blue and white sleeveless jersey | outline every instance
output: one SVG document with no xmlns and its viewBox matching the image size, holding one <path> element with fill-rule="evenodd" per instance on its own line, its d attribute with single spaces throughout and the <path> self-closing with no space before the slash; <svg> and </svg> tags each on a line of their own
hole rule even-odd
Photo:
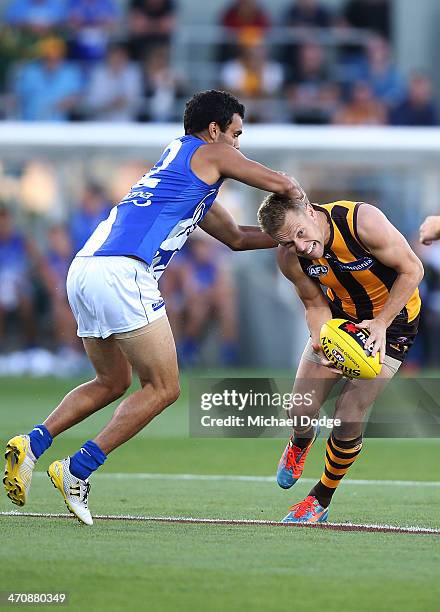
<svg viewBox="0 0 440 612">
<path fill-rule="evenodd" d="M 203 218 L 213 203 L 223 180 L 211 185 L 206 184 L 193 173 L 190 166 L 191 159 L 195 151 L 206 143 L 200 139 L 193 136 L 187 135 L 172 141 L 164 151 L 159 161 L 131 189 L 125 198 L 112 209 L 107 219 L 99 225 L 77 256 L 134 256 L 146 262 L 156 278 L 160 277 L 175 253 L 181 249 L 189 235 Z"/>
</svg>

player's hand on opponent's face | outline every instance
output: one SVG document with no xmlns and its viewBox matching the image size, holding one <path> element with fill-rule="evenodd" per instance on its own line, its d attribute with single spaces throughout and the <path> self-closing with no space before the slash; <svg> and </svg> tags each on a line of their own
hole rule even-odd
<svg viewBox="0 0 440 612">
<path fill-rule="evenodd" d="M 419 230 L 420 242 L 426 245 L 431 245 L 433 241 L 434 241 L 440 238 L 440 216 L 428 216 L 422 224 Z"/>
<path fill-rule="evenodd" d="M 333 362 L 328 360 L 325 356 L 320 343 L 312 340 L 312 348 L 315 353 L 320 358 L 322 366 L 326 367 L 335 374 L 342 375 L 342 372 L 336 368 Z"/>
<path fill-rule="evenodd" d="M 355 324 L 358 329 L 367 329 L 370 333 L 370 335 L 365 343 L 365 349 L 368 350 L 372 349 L 371 354 L 374 357 L 379 351 L 379 360 L 382 365 L 384 363 L 386 351 L 386 333 L 387 327 L 385 322 L 381 318 L 377 318 L 370 320 L 365 320 L 360 323 Z"/>
</svg>

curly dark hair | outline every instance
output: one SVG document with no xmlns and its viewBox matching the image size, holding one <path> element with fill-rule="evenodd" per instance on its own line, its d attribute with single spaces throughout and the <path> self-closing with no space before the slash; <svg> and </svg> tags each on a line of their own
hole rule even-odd
<svg viewBox="0 0 440 612">
<path fill-rule="evenodd" d="M 231 123 L 233 115 L 237 112 L 243 120 L 245 112 L 245 107 L 239 102 L 237 98 L 227 92 L 215 90 L 210 90 L 196 93 L 186 104 L 184 115 L 184 126 L 185 134 L 195 134 L 207 129 L 211 122 L 216 122 L 219 126 L 223 133 Z"/>
</svg>

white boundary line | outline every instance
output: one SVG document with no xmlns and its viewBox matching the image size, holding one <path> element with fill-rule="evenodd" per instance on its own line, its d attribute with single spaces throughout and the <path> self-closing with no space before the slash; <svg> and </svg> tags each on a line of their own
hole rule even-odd
<svg viewBox="0 0 440 612">
<path fill-rule="evenodd" d="M 340 531 L 384 532 L 388 533 L 425 534 L 440 535 L 440 529 L 415 526 L 376 525 L 344 523 L 324 523 L 308 525 L 294 524 L 285 524 L 277 521 L 259 520 L 179 517 L 137 516 L 127 515 L 94 515 L 95 520 L 117 520 L 151 522 L 234 525 L 256 525 L 316 528 Z M 107 480 L 156 480 L 179 481 L 210 481 L 275 483 L 276 479 L 272 476 L 230 475 L 178 474 L 144 473 L 97 473 L 92 477 Z M 380 486 L 429 487 L 440 488 L 440 481 L 369 480 L 344 479 L 344 484 L 365 486 L 372 485 Z M 20 512 L 16 511 L 0 512 L 0 516 L 47 518 L 75 518 L 68 514 Z M 301 481 L 308 484 L 316 482 L 316 478 L 302 478 Z M 46 476 L 46 472 L 35 472 L 34 477 Z"/>
<path fill-rule="evenodd" d="M 276 480 L 274 476 L 239 475 L 216 475 L 194 474 L 172 474 L 150 473 L 100 473 L 98 472 L 93 475 L 93 479 L 97 478 L 102 479 L 164 480 L 173 481 L 216 481 L 239 482 L 256 482 L 261 483 L 266 482 L 274 484 Z M 344 479 L 344 485 L 377 486 L 384 486 L 425 487 L 440 488 L 440 481 L 420 481 L 396 480 Z M 317 478 L 301 478 L 301 482 L 308 484 L 312 484 L 316 482 Z M 34 476 L 46 476 L 46 472 L 34 472 Z"/>
<path fill-rule="evenodd" d="M 408 534 L 435 535 L 440 535 L 440 529 L 416 526 L 399 526 L 393 525 L 341 523 L 294 524 L 288 524 L 277 521 L 245 519 L 240 519 L 184 517 L 174 517 L 119 515 L 93 515 L 94 520 L 109 520 L 171 523 L 233 525 L 274 526 L 288 528 L 306 528 L 325 529 L 337 531 L 349 531 L 376 532 Z M 19 517 L 76 519 L 72 514 L 50 513 L 38 513 L 12 511 L 8 512 L 0 512 L 0 516 Z"/>
</svg>

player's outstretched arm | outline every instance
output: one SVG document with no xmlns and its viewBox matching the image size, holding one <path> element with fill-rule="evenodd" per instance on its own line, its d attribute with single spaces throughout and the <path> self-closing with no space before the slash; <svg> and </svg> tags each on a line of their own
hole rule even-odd
<svg viewBox="0 0 440 612">
<path fill-rule="evenodd" d="M 214 143 L 201 147 L 195 153 L 191 162 L 191 166 L 196 175 L 209 184 L 213 184 L 221 177 L 234 179 L 251 186 L 267 191 L 287 196 L 298 194 L 298 185 L 294 179 L 280 172 L 274 171 L 259 163 L 249 159 L 232 146 L 222 143 Z"/>
<path fill-rule="evenodd" d="M 440 239 L 440 216 L 428 216 L 421 225 L 419 230 L 420 242 L 426 245 L 431 245 L 433 241 Z"/>
<path fill-rule="evenodd" d="M 422 263 L 410 247 L 403 235 L 395 228 L 381 211 L 369 204 L 362 204 L 358 210 L 357 231 L 359 238 L 363 245 L 377 260 L 396 271 L 398 275 L 392 286 L 387 300 L 381 312 L 371 321 L 363 321 L 358 327 L 370 329 L 370 336 L 365 347 L 373 346 L 373 356 L 379 350 L 382 363 L 385 356 L 385 342 L 386 330 L 408 301 L 422 280 L 424 272 Z"/>
<path fill-rule="evenodd" d="M 205 231 L 210 235 L 226 245 L 234 251 L 239 251 L 270 248 L 277 246 L 275 241 L 256 226 L 248 226 L 238 225 L 229 212 L 216 201 L 215 201 L 206 215 L 199 225 Z"/>
<path fill-rule="evenodd" d="M 297 256 L 292 250 L 282 246 L 278 246 L 277 259 L 280 270 L 287 279 L 291 281 L 295 288 L 297 293 L 305 308 L 305 314 L 312 341 L 313 350 L 321 357 L 321 364 L 340 374 L 334 367 L 333 363 L 326 359 L 322 351 L 319 338 L 322 325 L 332 318 L 331 310 L 319 284 L 304 274 Z"/>
</svg>

